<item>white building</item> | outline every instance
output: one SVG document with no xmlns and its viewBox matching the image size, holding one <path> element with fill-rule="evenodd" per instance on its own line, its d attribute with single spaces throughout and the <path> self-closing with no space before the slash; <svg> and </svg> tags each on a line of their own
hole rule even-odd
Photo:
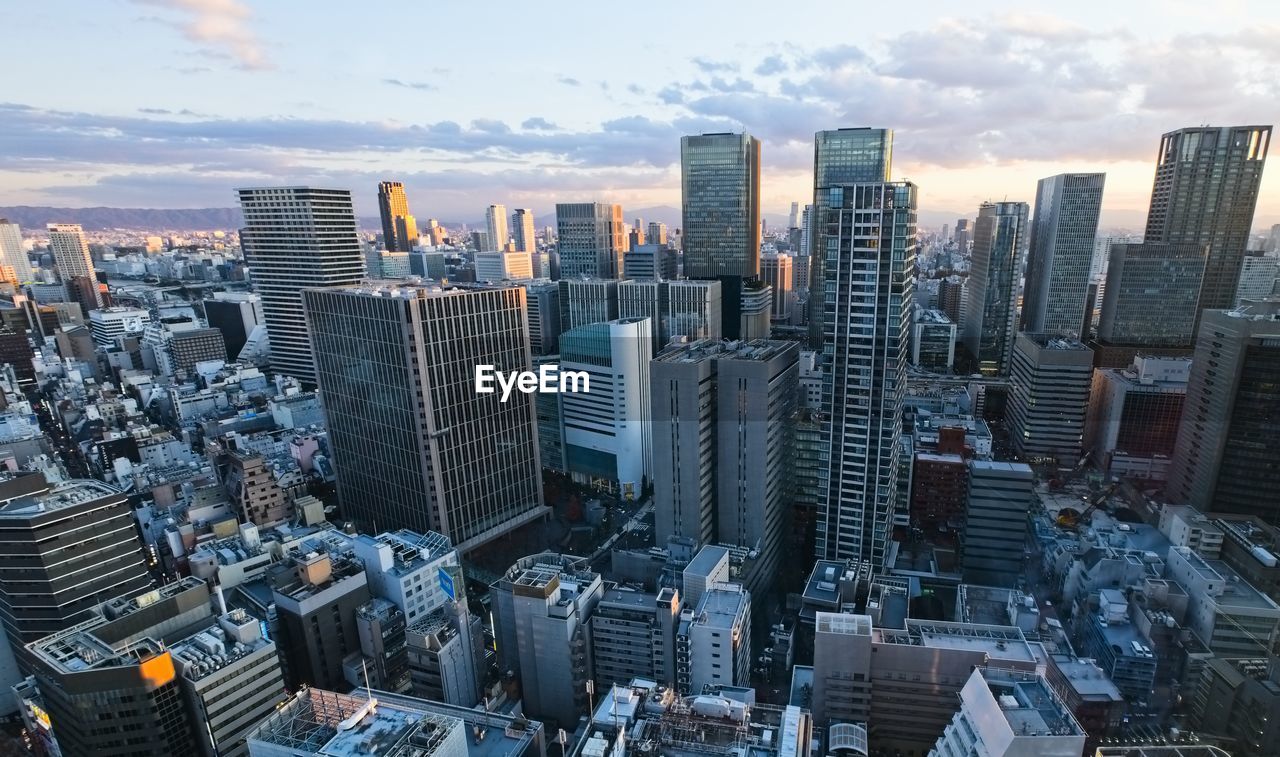
<svg viewBox="0 0 1280 757">
<path fill-rule="evenodd" d="M 143 309 L 124 307 L 111 307 L 111 308 L 91 310 L 89 314 L 89 324 L 95 343 L 101 346 L 108 346 L 114 343 L 116 337 L 131 334 L 141 335 L 151 321 L 149 312 Z"/>
<path fill-rule="evenodd" d="M 531 254 L 527 252 L 505 251 L 487 251 L 475 253 L 475 268 L 476 280 L 482 282 L 517 281 L 532 280 L 534 276 Z"/>
<path fill-rule="evenodd" d="M 1086 733 L 1043 676 L 1037 673 L 986 668 L 976 668 L 960 693 L 961 707 L 932 751 L 929 757 L 1079 757 L 1084 751 Z"/>
<path fill-rule="evenodd" d="M 494 250 L 505 251 L 510 240 L 507 215 L 505 205 L 496 204 L 489 206 L 486 210 L 486 226 L 489 242 Z"/>
<path fill-rule="evenodd" d="M 352 551 L 364 565 L 370 588 L 374 595 L 390 601 L 404 613 L 407 624 L 412 624 L 445 604 L 449 600 L 442 587 L 439 573 L 442 568 L 459 565 L 458 554 L 446 536 L 433 532 L 421 534 L 405 529 L 372 536 L 362 534 L 355 536 L 352 542 Z"/>
<path fill-rule="evenodd" d="M 751 664 L 750 593 L 740 585 L 729 583 L 716 583 L 702 594 L 695 609 L 683 613 L 677 636 L 676 649 L 677 687 L 684 693 L 701 694 L 706 686 L 750 686 Z"/>
<path fill-rule="evenodd" d="M 86 277 L 94 282 L 94 306 L 99 307 L 103 304 L 101 294 L 97 287 L 93 263 L 85 236 L 80 225 L 74 224 L 49 224 L 48 229 L 51 251 L 61 279 L 65 284 L 75 277 Z"/>
<path fill-rule="evenodd" d="M 24 246 L 20 228 L 17 223 L 11 223 L 4 219 L 0 218 L 0 265 L 13 268 L 14 277 L 20 283 L 25 283 L 33 280 L 33 272 Z"/>
<path fill-rule="evenodd" d="M 1259 300 L 1273 295 L 1277 282 L 1280 277 L 1280 257 L 1275 254 L 1264 255 L 1258 254 L 1247 254 L 1243 259 L 1236 292 L 1236 305 L 1238 306 L 1245 300 Z"/>
</svg>

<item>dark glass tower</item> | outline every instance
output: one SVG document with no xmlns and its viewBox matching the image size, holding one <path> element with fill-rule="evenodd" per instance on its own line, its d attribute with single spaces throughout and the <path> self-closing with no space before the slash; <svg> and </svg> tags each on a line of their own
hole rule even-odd
<svg viewBox="0 0 1280 757">
<path fill-rule="evenodd" d="M 1199 311 L 1233 308 L 1235 304 L 1235 292 L 1250 232 L 1272 126 L 1251 125 L 1228 127 L 1190 127 L 1167 133 L 1161 139 L 1144 241 L 1204 245 L 1208 248 L 1203 285 L 1200 294 Z"/>
<path fill-rule="evenodd" d="M 725 133 L 683 137 L 681 141 L 684 271 L 688 278 L 706 279 L 727 276 L 754 278 L 758 277 L 761 234 L 759 199 L 760 175 L 760 142 L 748 134 Z"/>
<path fill-rule="evenodd" d="M 963 342 L 983 373 L 989 375 L 1008 375 L 1014 344 L 1019 275 L 1027 244 L 1028 206 L 1025 202 L 1001 202 L 981 204 L 974 229 L 970 276 L 970 292 L 964 320 Z"/>
<path fill-rule="evenodd" d="M 1090 270 L 1105 178 L 1103 173 L 1058 174 L 1038 182 L 1034 219 L 1030 232 L 1030 243 L 1022 317 L 1022 330 L 1035 333 L 1047 333 L 1077 336 L 1084 318 Z"/>
</svg>

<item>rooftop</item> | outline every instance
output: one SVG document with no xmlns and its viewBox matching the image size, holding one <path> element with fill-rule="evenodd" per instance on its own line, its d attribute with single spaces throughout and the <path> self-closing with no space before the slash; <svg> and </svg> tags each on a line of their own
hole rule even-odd
<svg viewBox="0 0 1280 757">
<path fill-rule="evenodd" d="M 352 285 L 344 285 L 327 288 L 323 291 L 332 293 L 406 300 L 435 298 L 471 294 L 505 288 L 519 289 L 518 284 L 507 287 L 454 287 L 426 279 L 410 278 L 403 280 L 372 280 L 362 284 Z"/>
<path fill-rule="evenodd" d="M 436 752 L 448 738 L 465 727 L 461 720 L 382 700 L 380 691 L 372 697 L 343 695 L 317 689 L 308 689 L 299 693 L 250 733 L 249 741 L 278 746 L 294 754 L 339 757 L 374 754 L 398 757 L 425 757 Z"/>
<path fill-rule="evenodd" d="M 975 673 L 983 678 L 1015 736 L 1079 736 L 1085 733 L 1044 679 L 1036 673 L 986 668 L 981 668 Z"/>
<path fill-rule="evenodd" d="M 770 360 L 787 351 L 795 349 L 795 343 L 791 341 L 759 339 L 747 341 L 723 341 L 711 339 L 703 339 L 692 342 L 671 344 L 653 359 L 668 363 L 689 363 L 712 359 L 726 359 L 760 361 Z"/>
<path fill-rule="evenodd" d="M 1074 691 L 1083 698 L 1091 700 L 1105 699 L 1111 701 L 1123 701 L 1123 696 L 1105 672 L 1092 660 L 1075 658 L 1070 656 L 1056 655 L 1053 659 L 1055 665 Z"/>
<path fill-rule="evenodd" d="M 816 624 L 817 632 L 824 633 L 870 636 L 872 632 L 872 625 L 870 616 L 839 613 L 818 612 L 816 618 Z"/>
<path fill-rule="evenodd" d="M 724 628 L 732 628 L 739 622 L 745 613 L 750 598 L 745 589 L 735 584 L 718 583 L 702 594 L 695 615 L 695 624 Z"/>
<path fill-rule="evenodd" d="M 264 636 L 259 620 L 238 609 L 230 612 L 214 624 L 171 647 L 172 652 L 184 677 L 193 681 L 198 681 L 221 670 L 235 662 L 273 645 L 272 641 Z"/>
<path fill-rule="evenodd" d="M 1020 629 L 1012 626 L 987 625 L 907 619 L 906 630 L 875 628 L 872 633 L 872 643 L 907 645 L 963 651 L 984 652 L 994 659 L 1035 662 L 1037 658 Z"/>
<path fill-rule="evenodd" d="M 1223 561 L 1219 560 L 1211 560 L 1206 562 L 1207 566 L 1223 577 L 1226 582 L 1222 594 L 1215 599 L 1220 607 L 1239 607 L 1252 609 L 1273 610 L 1280 612 L 1280 607 L 1271 599 L 1253 586 L 1233 568 Z"/>
<path fill-rule="evenodd" d="M 27 491 L 17 494 L 0 505 L 0 518 L 28 518 L 44 513 L 71 507 L 83 503 L 114 496 L 124 498 L 117 488 L 98 481 L 82 479 L 77 479 L 61 483 L 43 491 L 31 492 L 29 486 Z M 0 483 L 23 480 L 28 476 L 0 478 Z M 0 489 L 0 497 L 5 496 Z"/>
</svg>

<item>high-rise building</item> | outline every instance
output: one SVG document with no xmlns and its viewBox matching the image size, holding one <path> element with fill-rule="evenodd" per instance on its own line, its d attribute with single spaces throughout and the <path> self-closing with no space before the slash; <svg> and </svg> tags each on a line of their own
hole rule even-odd
<svg viewBox="0 0 1280 757">
<path fill-rule="evenodd" d="M 307 288 L 355 284 L 367 276 L 350 191 L 304 187 L 238 189 L 245 226 L 239 237 L 257 294 L 261 297 L 271 353 L 271 369 L 278 373 L 293 376 L 307 383 L 315 383 L 315 365 L 302 304 L 302 291 Z"/>
<path fill-rule="evenodd" d="M 110 598 L 141 593 L 153 586 L 126 496 L 115 488 L 97 481 L 79 480 L 50 485 L 40 472 L 5 477 L 0 484 L 0 548 L 7 557 L 0 566 L 0 618 L 14 650 L 90 618 L 95 607 Z"/>
<path fill-rule="evenodd" d="M 1028 204 L 1021 202 L 982 203 L 974 229 L 967 309 L 963 318 L 964 335 L 963 340 L 970 356 L 985 375 L 1008 375 L 1016 332 L 1016 322 L 1019 276 L 1027 245 Z"/>
<path fill-rule="evenodd" d="M 85 277 L 93 282 L 97 281 L 87 241 L 79 224 L 48 224 L 48 229 L 50 249 L 61 280 L 65 283 L 70 281 L 75 277 Z M 90 307 L 103 307 L 103 301 L 100 292 L 96 286 L 92 288 L 93 302 L 84 304 Z"/>
<path fill-rule="evenodd" d="M 914 316 L 911 363 L 926 370 L 937 372 L 950 372 L 954 364 L 957 325 L 941 310 L 930 310 L 918 309 Z"/>
<path fill-rule="evenodd" d="M 535 230 L 533 210 L 525 208 L 516 208 L 511 217 L 511 224 L 515 251 L 533 254 L 538 252 Z"/>
<path fill-rule="evenodd" d="M 552 355 L 558 353 L 558 337 L 561 332 L 560 323 L 560 285 L 556 282 L 542 280 L 525 283 L 528 328 L 530 333 L 531 349 L 534 356 Z"/>
<path fill-rule="evenodd" d="M 1193 341 L 1197 309 L 1206 263 L 1205 246 L 1149 242 L 1136 244 L 1120 243 L 1111 246 L 1097 332 L 1100 351 L 1118 356 L 1102 355 L 1100 364 L 1109 367 L 1124 367 L 1130 363 L 1134 354 L 1155 349 L 1185 351 Z"/>
<path fill-rule="evenodd" d="M 666 223 L 654 222 L 652 221 L 648 223 L 648 230 L 646 236 L 646 242 L 649 244 L 654 244 L 666 247 L 668 244 L 668 231 Z"/>
<path fill-rule="evenodd" d="M 379 207 L 383 232 L 383 246 L 386 250 L 394 252 L 411 252 L 418 238 L 416 222 L 410 213 L 402 182 L 385 181 L 379 183 L 378 192 Z"/>
<path fill-rule="evenodd" d="M 1207 247 L 1204 281 L 1200 292 L 1199 311 L 1233 308 L 1235 304 L 1235 291 L 1249 238 L 1264 164 L 1271 134 L 1271 126 L 1250 125 L 1227 127 L 1188 127 L 1164 134 L 1161 139 L 1144 241 L 1174 244 L 1186 243 Z"/>
<path fill-rule="evenodd" d="M 1105 178 L 1103 173 L 1070 173 L 1041 179 L 1038 183 L 1034 219 L 1031 224 L 1029 254 L 1026 269 L 1026 282 L 1020 329 L 1036 333 L 1053 333 L 1080 337 L 1079 328 L 1083 321 L 1089 276 Z"/>
<path fill-rule="evenodd" d="M 800 215 L 799 202 L 793 201 L 791 204 L 789 216 L 789 223 L 788 228 L 798 228 Z"/>
<path fill-rule="evenodd" d="M 264 323 L 261 299 L 256 294 L 233 292 L 216 292 L 211 298 L 202 301 L 206 319 L 210 327 L 217 329 L 222 333 L 228 359 L 233 361 L 237 359 L 254 327 Z"/>
<path fill-rule="evenodd" d="M 475 253 L 475 277 L 478 282 L 495 282 L 532 280 L 534 276 L 530 253 L 514 251 L 488 251 Z"/>
<path fill-rule="evenodd" d="M 818 331 L 823 360 L 822 409 L 830 453 L 826 499 L 818 514 L 817 549 L 821 558 L 867 561 L 879 567 L 885 563 L 898 499 L 899 450 L 902 427 L 902 404 L 908 361 L 916 255 L 916 187 L 908 182 L 887 182 L 893 136 L 888 130 L 857 129 L 820 132 L 816 135 L 815 208 L 818 233 L 812 265 L 816 271 L 810 299 L 819 303 Z"/>
<path fill-rule="evenodd" d="M 795 302 L 795 294 L 792 288 L 794 278 L 792 256 L 785 253 L 764 253 L 760 260 L 760 276 L 762 281 L 772 288 L 771 318 L 781 320 L 790 319 Z"/>
<path fill-rule="evenodd" d="M 395 284 L 308 290 L 303 297 L 317 361 L 317 378 L 323 396 L 339 496 L 346 515 L 374 530 L 405 528 L 443 533 L 463 553 L 544 514 L 533 396 L 517 392 L 504 402 L 500 393 L 476 393 L 476 366 L 489 365 L 504 373 L 531 370 L 524 288 L 516 287 L 443 288 L 439 286 Z"/>
<path fill-rule="evenodd" d="M 510 235 L 508 229 L 508 219 L 505 205 L 489 205 L 486 211 L 486 229 L 490 246 L 487 250 L 504 251 L 510 242 Z"/>
<path fill-rule="evenodd" d="M 559 289 L 559 319 L 560 333 L 588 324 L 616 320 L 619 316 L 619 305 L 618 298 L 619 282 L 611 279 L 563 279 L 557 282 Z"/>
<path fill-rule="evenodd" d="M 1009 407 L 1009 428 L 1014 449 L 1024 459 L 1053 457 L 1061 464 L 1075 465 L 1082 453 L 1084 427 L 1093 373 L 1093 355 L 1091 349 L 1075 339 L 1050 335 L 1019 333 L 1014 350 Z"/>
<path fill-rule="evenodd" d="M 1169 358 L 1137 356 L 1128 369 L 1103 368 L 1094 370 L 1085 439 L 1086 448 L 1093 456 L 1092 460 L 1101 470 L 1118 476 L 1166 480 L 1170 459 L 1173 453 L 1189 380 L 1191 362 L 1190 358 Z"/>
<path fill-rule="evenodd" d="M 721 276 L 755 278 L 758 274 L 761 236 L 760 197 L 760 142 L 749 134 L 723 133 L 681 137 L 684 275 L 689 278 L 715 278 Z"/>
<path fill-rule="evenodd" d="M 1027 464 L 977 460 L 969 461 L 967 504 L 961 541 L 963 552 L 961 563 L 965 582 L 988 586 L 1013 587 L 1021 576 L 1030 507 L 1034 499 L 1034 481 L 1031 468 Z"/>
<path fill-rule="evenodd" d="M 1079 757 L 1084 751 L 1086 734 L 1054 690 L 1040 673 L 988 668 L 975 668 L 960 693 L 960 708 L 928 757 L 948 757 L 952 755 L 976 755 L 982 757 L 1021 757 L 1026 754 L 1047 757 Z"/>
<path fill-rule="evenodd" d="M 0 218 L 0 266 L 11 267 L 18 284 L 24 284 L 33 280 L 33 273 L 28 255 L 25 250 L 19 225 L 11 222 L 4 218 Z"/>
<path fill-rule="evenodd" d="M 830 211 L 843 203 L 843 187 L 851 184 L 885 182 L 890 180 L 892 153 L 892 131 L 887 129 L 849 128 L 819 132 L 815 136 L 814 204 L 809 207 L 809 242 L 807 246 L 810 255 L 809 338 L 811 350 L 822 351 L 824 341 L 824 317 L 827 305 L 828 278 L 825 273 L 828 239 L 835 243 L 840 213 L 838 209 L 833 217 Z M 835 278 L 830 280 L 830 297 L 835 298 Z M 832 189 L 842 190 L 833 194 Z"/>
<path fill-rule="evenodd" d="M 1166 496 L 1175 501 L 1207 511 L 1253 514 L 1273 524 L 1280 523 L 1280 502 L 1274 494 L 1280 487 L 1280 470 L 1275 463 L 1275 451 L 1280 448 L 1280 389 L 1275 378 L 1280 375 L 1280 299 L 1250 303 L 1235 311 L 1206 310 L 1202 315 Z"/>
<path fill-rule="evenodd" d="M 561 279 L 591 278 L 618 279 L 623 267 L 622 261 L 626 246 L 621 205 L 591 202 L 593 203 L 557 203 L 556 208 L 558 249 Z"/>
<path fill-rule="evenodd" d="M 144 309 L 118 306 L 102 309 L 94 310 L 89 313 L 89 325 L 95 343 L 101 346 L 111 346 L 117 337 L 132 334 L 141 334 L 151 322 L 150 312 Z"/>
<path fill-rule="evenodd" d="M 751 633 L 751 596 L 749 591 L 735 583 L 716 583 L 700 596 L 691 618 L 681 621 L 676 640 L 677 674 L 676 686 L 683 694 L 696 694 L 708 686 L 749 687 L 752 660 Z"/>
<path fill-rule="evenodd" d="M 1277 284 L 1280 280 L 1280 256 L 1250 252 L 1243 258 L 1241 271 L 1237 287 L 1235 306 L 1246 300 L 1260 300 L 1280 293 L 1277 289 Z"/>
<path fill-rule="evenodd" d="M 664 245 L 654 244 L 633 245 L 624 256 L 623 279 L 655 280 L 675 280 L 678 275 L 678 254 Z"/>
</svg>

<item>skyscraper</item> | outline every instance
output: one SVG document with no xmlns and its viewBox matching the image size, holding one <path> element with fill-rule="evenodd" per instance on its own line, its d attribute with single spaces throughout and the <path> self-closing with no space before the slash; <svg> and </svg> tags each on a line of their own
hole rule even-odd
<svg viewBox="0 0 1280 757">
<path fill-rule="evenodd" d="M 451 288 L 409 284 L 339 287 L 305 292 L 304 302 L 317 362 L 317 380 L 323 395 L 339 495 L 345 514 L 367 528 L 435 531 L 446 535 L 464 552 L 543 515 L 534 396 L 516 392 L 504 402 L 499 394 L 477 393 L 474 379 L 477 365 L 491 365 L 503 372 L 530 370 L 531 360 L 523 287 Z"/>
<path fill-rule="evenodd" d="M 50 248 L 62 282 L 69 282 L 76 277 L 85 277 L 94 284 L 92 290 L 94 302 L 84 304 L 93 307 L 102 307 L 103 303 L 101 293 L 96 285 L 97 280 L 94 271 L 94 266 L 87 243 L 81 226 L 76 224 L 48 224 Z"/>
<path fill-rule="evenodd" d="M 818 328 L 823 361 L 822 403 L 829 446 L 828 492 L 818 514 L 817 549 L 821 558 L 867 560 L 877 567 L 883 566 L 897 503 L 902 404 L 909 353 L 909 334 L 915 277 L 917 192 L 913 183 L 887 181 L 891 158 L 892 132 L 878 128 L 819 132 L 816 136 L 815 179 L 816 238 L 814 268 L 823 260 L 810 299 L 819 302 Z"/>
<path fill-rule="evenodd" d="M 500 251 L 505 249 L 510 240 L 510 235 L 508 229 L 508 219 L 505 205 L 497 204 L 488 206 L 486 213 L 486 228 L 491 249 Z"/>
<path fill-rule="evenodd" d="M 964 218 L 956 220 L 954 235 L 954 239 L 960 252 L 963 253 L 967 252 L 970 240 L 971 230 L 969 224 L 969 219 Z"/>
<path fill-rule="evenodd" d="M 401 182 L 385 181 L 379 183 L 378 199 L 383 233 L 383 244 L 385 249 L 394 252 L 411 252 L 417 239 L 417 231 L 415 219 L 410 215 L 406 196 Z"/>
<path fill-rule="evenodd" d="M 795 300 L 795 295 L 792 289 L 793 275 L 792 256 L 782 253 L 765 253 L 761 258 L 761 280 L 772 288 L 772 297 L 771 318 L 780 320 L 789 319 Z"/>
<path fill-rule="evenodd" d="M 798 202 L 792 201 L 789 216 L 789 228 L 799 228 L 800 211 Z"/>
<path fill-rule="evenodd" d="M 24 248 L 20 227 L 4 218 L 0 218 L 0 265 L 13 268 L 15 277 L 20 284 L 33 281 L 33 274 L 29 259 Z"/>
<path fill-rule="evenodd" d="M 1009 424 L 1014 450 L 1025 459 L 1053 457 L 1061 464 L 1074 466 L 1081 456 L 1085 423 L 1093 370 L 1092 350 L 1076 339 L 1022 332 L 1018 334 L 1012 360 Z"/>
<path fill-rule="evenodd" d="M 511 219 L 515 250 L 532 254 L 538 252 L 535 231 L 533 210 L 525 208 L 516 208 L 513 213 Z"/>
<path fill-rule="evenodd" d="M 1249 240 L 1262 172 L 1271 134 L 1271 126 L 1251 125 L 1228 127 L 1189 127 L 1164 134 L 1161 139 L 1144 241 L 1204 245 L 1208 247 L 1204 279 L 1200 295 L 1199 310 L 1232 308 L 1243 257 Z"/>
<path fill-rule="evenodd" d="M 748 134 L 723 133 L 683 137 L 681 141 L 684 271 L 688 278 L 714 278 L 720 276 L 754 277 L 758 276 L 761 233 L 759 199 L 760 173 L 760 142 Z"/>
<path fill-rule="evenodd" d="M 1213 511 L 1256 515 L 1273 524 L 1280 524 L 1280 502 L 1275 495 L 1280 488 L 1280 468 L 1276 464 L 1276 450 L 1280 448 L 1280 388 L 1280 299 L 1248 303 L 1238 311 L 1203 310 L 1166 495 L 1171 501 Z"/>
<path fill-rule="evenodd" d="M 307 383 L 315 383 L 315 369 L 302 302 L 302 289 L 358 283 L 367 275 L 351 195 L 348 190 L 305 187 L 245 188 L 237 190 L 246 226 L 241 230 L 241 245 L 262 305 L 271 348 L 271 369 L 278 373 L 293 376 Z"/>
<path fill-rule="evenodd" d="M 1027 264 L 1026 283 L 1021 322 L 1023 330 L 1039 333 L 1052 333 L 1077 336 L 1084 317 L 1091 262 L 1105 178 L 1103 173 L 1058 174 L 1041 180 L 1037 188 L 1035 213 L 1030 232 L 1030 251 Z"/>
<path fill-rule="evenodd" d="M 1194 330 L 1206 262 L 1205 245 L 1185 244 L 1151 243 L 1116 243 L 1111 245 L 1097 331 L 1098 366 L 1126 368 L 1137 353 L 1186 355 L 1194 338 Z"/>
<path fill-rule="evenodd" d="M 1019 274 L 1027 243 L 1028 204 L 1021 202 L 988 203 L 981 204 L 974 229 L 967 309 L 963 320 L 964 344 L 982 372 L 988 375 L 1007 375 L 1014 343 Z"/>
<path fill-rule="evenodd" d="M 560 273 L 562 279 L 587 277 L 592 278 L 617 279 L 623 268 L 622 258 L 625 250 L 622 211 L 620 204 L 588 203 L 557 203 L 556 211 Z"/>
<path fill-rule="evenodd" d="M 666 223 L 654 222 L 652 221 L 648 223 L 648 230 L 646 236 L 646 240 L 648 244 L 667 246 L 668 242 L 668 231 Z"/>
</svg>

